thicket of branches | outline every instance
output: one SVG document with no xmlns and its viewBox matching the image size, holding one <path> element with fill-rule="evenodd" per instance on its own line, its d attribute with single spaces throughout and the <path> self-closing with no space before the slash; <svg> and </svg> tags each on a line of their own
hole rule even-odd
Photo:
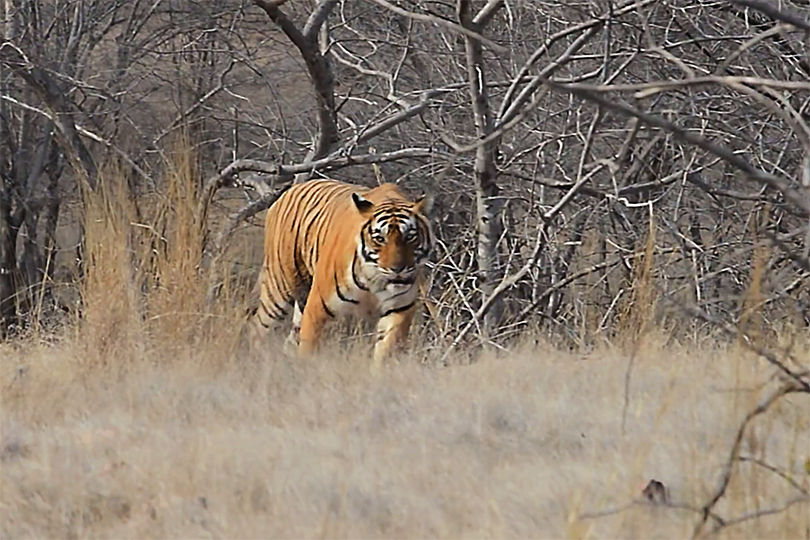
<svg viewBox="0 0 810 540">
<path fill-rule="evenodd" d="M 155 173 L 169 161 L 166 142 L 180 130 L 192 141 L 207 180 L 201 181 L 199 213 L 204 219 L 220 188 L 245 187 L 253 200 L 222 225 L 211 226 L 206 251 L 217 261 L 234 230 L 265 208 L 286 183 L 327 175 L 358 182 L 397 181 L 411 189 L 436 191 L 438 247 L 429 296 L 430 329 L 438 339 L 462 342 L 475 335 L 498 343 L 531 324 L 543 324 L 572 339 L 613 332 L 662 315 L 668 299 L 695 306 L 711 317 L 738 320 L 755 264 L 761 264 L 764 281 L 758 310 L 769 322 L 805 326 L 810 320 L 808 269 L 807 103 L 810 66 L 805 59 L 803 11 L 798 7 L 771 12 L 763 2 L 545 2 L 514 6 L 507 2 L 472 3 L 304 2 L 117 2 L 112 0 L 4 2 L 1 93 L 0 311 L 5 328 L 53 276 L 54 237 L 61 203 L 83 187 L 94 190 L 99 164 L 116 158 L 129 169 L 134 194 L 155 191 Z M 654 258 L 648 277 L 642 262 Z M 648 279 L 653 293 L 639 285 Z"/>
<path fill-rule="evenodd" d="M 233 232 L 256 219 L 288 183 L 326 176 L 368 184 L 385 180 L 437 194 L 436 246 L 427 293 L 424 332 L 449 351 L 473 342 L 504 343 L 525 328 L 539 326 L 569 342 L 584 343 L 600 334 L 640 336 L 651 322 L 674 329 L 708 325 L 744 339 L 773 364 L 787 382 L 780 392 L 808 391 L 808 374 L 790 367 L 791 349 L 774 349 L 767 333 L 803 329 L 810 323 L 810 65 L 806 49 L 810 11 L 803 2 L 652 0 L 557 2 L 376 0 L 244 1 L 3 0 L 0 52 L 0 326 L 4 332 L 21 324 L 51 295 L 58 253 L 82 247 L 55 244 L 63 206 L 98 188 L 102 164 L 116 162 L 126 174 L 133 201 L 160 192 L 159 171 L 172 162 L 168 142 L 182 135 L 194 149 L 201 178 L 195 195 L 211 303 L 216 301 L 224 266 L 239 263 L 226 255 Z M 223 192 L 245 192 L 244 205 L 215 220 Z"/>
</svg>

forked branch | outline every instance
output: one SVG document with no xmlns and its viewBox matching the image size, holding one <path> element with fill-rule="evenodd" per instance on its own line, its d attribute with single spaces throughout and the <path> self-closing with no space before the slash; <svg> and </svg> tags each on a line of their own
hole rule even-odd
<svg viewBox="0 0 810 540">
<path fill-rule="evenodd" d="M 763 414 L 782 397 L 790 393 L 806 392 L 792 382 L 782 385 L 766 397 L 752 410 L 745 417 L 739 427 L 728 457 L 724 465 L 720 480 L 714 492 L 702 508 L 701 518 L 694 528 L 693 538 L 700 536 L 708 520 L 717 504 L 725 494 L 730 482 L 734 469 L 734 465 L 739 459 L 739 454 L 743 437 L 750 423 L 757 417 Z M 720 526 L 724 526 L 731 522 L 725 521 Z"/>
<path fill-rule="evenodd" d="M 274 23 L 282 30 L 299 51 L 306 65 L 317 99 L 319 133 L 317 141 L 307 159 L 317 159 L 326 155 L 339 140 L 334 92 L 334 81 L 332 72 L 327 60 L 320 51 L 317 40 L 318 31 L 337 2 L 333 0 L 321 0 L 310 18 L 303 33 L 280 8 L 280 2 L 267 0 L 255 0 L 256 5 L 263 9 Z"/>
<path fill-rule="evenodd" d="M 11 42 L 5 42 L 0 45 L 0 63 L 6 66 L 21 78 L 42 100 L 45 105 L 49 117 L 56 127 L 55 131 L 58 143 L 76 174 L 87 182 L 91 188 L 95 186 L 97 174 L 95 161 L 89 151 L 80 138 L 73 119 L 75 112 L 59 86 L 49 72 L 30 61 L 20 49 Z"/>
</svg>

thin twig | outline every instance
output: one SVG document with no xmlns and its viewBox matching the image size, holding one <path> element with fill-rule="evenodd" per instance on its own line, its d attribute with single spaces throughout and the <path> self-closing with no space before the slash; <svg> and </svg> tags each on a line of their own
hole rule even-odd
<svg viewBox="0 0 810 540">
<path fill-rule="evenodd" d="M 769 515 L 773 515 L 781 513 L 793 506 L 802 503 L 810 503 L 810 496 L 802 495 L 789 500 L 782 505 L 757 511 L 718 523 L 709 531 L 709 535 L 714 535 L 722 529 L 748 521 L 761 518 Z"/>
<path fill-rule="evenodd" d="M 740 456 L 737 461 L 744 462 L 749 462 L 759 466 L 779 476 L 797 490 L 806 496 L 810 496 L 810 492 L 800 484 L 793 479 L 790 475 L 760 459 L 749 456 Z"/>
<path fill-rule="evenodd" d="M 675 138 L 696 146 L 716 156 L 756 180 L 764 183 L 778 190 L 792 203 L 803 210 L 805 214 L 810 215 L 810 200 L 792 186 L 787 179 L 764 171 L 753 166 L 745 159 L 729 148 L 711 141 L 702 136 L 678 126 L 664 119 L 637 109 L 626 103 L 608 100 L 599 94 L 570 85 L 562 84 L 549 80 L 546 85 L 556 91 L 567 92 L 589 101 L 599 104 L 608 109 L 632 116 L 649 125 L 656 127 L 672 134 Z"/>
<path fill-rule="evenodd" d="M 631 502 L 621 506 L 596 512 L 590 512 L 579 515 L 577 520 L 597 519 L 621 514 L 634 507 L 647 507 L 677 510 L 685 510 L 694 513 L 702 514 L 702 509 L 694 506 L 683 503 L 666 502 L 652 503 L 642 499 L 636 499 Z M 726 524 L 726 521 L 715 513 L 711 513 L 710 518 L 718 525 Z"/>
<path fill-rule="evenodd" d="M 702 515 L 700 520 L 696 525 L 693 531 L 693 538 L 700 536 L 705 524 L 714 508 L 725 494 L 733 474 L 734 466 L 737 461 L 743 437 L 748 426 L 754 419 L 767 411 L 773 404 L 786 395 L 802 391 L 794 384 L 784 384 L 760 401 L 758 405 L 746 415 L 739 427 L 728 457 L 725 462 L 717 488 L 708 500 L 702 507 Z"/>
</svg>

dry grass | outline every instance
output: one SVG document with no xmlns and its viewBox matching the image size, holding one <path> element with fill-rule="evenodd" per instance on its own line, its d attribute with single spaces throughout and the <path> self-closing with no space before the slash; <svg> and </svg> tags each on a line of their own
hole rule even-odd
<svg viewBox="0 0 810 540">
<path fill-rule="evenodd" d="M 767 367 L 735 344 L 723 346 L 712 340 L 680 344 L 650 329 L 633 341 L 634 368 L 622 430 L 628 352 L 606 345 L 574 354 L 535 344 L 470 364 L 438 369 L 424 366 L 415 356 L 390 365 L 376 378 L 368 374 L 368 343 L 358 342 L 308 362 L 287 359 L 270 344 L 262 356 L 246 354 L 239 345 L 241 307 L 226 289 L 215 314 L 205 310 L 199 266 L 202 238 L 187 214 L 193 197 L 193 160 L 184 158 L 167 178 L 168 196 L 148 212 L 134 208 L 119 177 L 111 172 L 105 190 L 85 200 L 87 245 L 82 318 L 54 343 L 35 339 L 1 345 L 0 534 L 3 538 L 396 537 L 672 538 L 689 536 L 697 516 L 686 510 L 640 506 L 596 519 L 582 515 L 622 506 L 636 497 L 650 477 L 665 482 L 675 502 L 698 506 L 712 489 L 739 420 L 761 395 L 755 385 L 768 377 Z M 787 398 L 756 423 L 745 442 L 744 453 L 780 467 L 807 490 L 810 478 L 801 467 L 810 447 L 807 398 Z M 780 504 L 796 493 L 786 481 L 759 467 L 743 463 L 719 511 L 730 517 Z M 720 533 L 728 538 L 808 538 L 808 507 L 806 503 L 770 517 L 749 521 Z"/>
<path fill-rule="evenodd" d="M 266 360 L 227 354 L 212 343 L 164 354 L 156 342 L 88 368 L 84 344 L 67 339 L 56 346 L 32 345 L 2 350 L 2 537 L 222 537 L 245 538 L 276 537 L 686 537 L 696 517 L 687 511 L 642 507 L 614 516 L 578 521 L 579 514 L 619 506 L 638 496 L 645 481 L 655 477 L 671 488 L 673 500 L 698 505 L 713 487 L 735 425 L 744 411 L 734 412 L 734 393 L 723 386 L 741 369 L 749 381 L 760 380 L 765 371 L 749 368 L 757 363 L 735 350 L 654 344 L 639 350 L 627 430 L 620 432 L 625 357 L 609 349 L 578 355 L 529 348 L 467 366 L 431 370 L 410 359 L 389 367 L 379 379 L 370 377 L 364 357 L 347 352 L 302 363 L 271 354 Z M 787 401 L 756 425 L 745 452 L 787 469 L 807 488 L 801 465 L 809 446 L 807 400 Z M 763 470 L 740 465 L 740 475 L 721 511 L 734 515 L 774 505 L 794 494 L 784 481 Z M 729 530 L 728 538 L 806 538 L 807 505 Z M 743 392 L 746 402 L 754 402 L 756 392 Z"/>
</svg>

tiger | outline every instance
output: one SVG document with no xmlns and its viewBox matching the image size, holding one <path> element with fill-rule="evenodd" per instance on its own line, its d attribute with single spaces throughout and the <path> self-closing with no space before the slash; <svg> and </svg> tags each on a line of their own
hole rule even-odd
<svg viewBox="0 0 810 540">
<path fill-rule="evenodd" d="M 369 318 L 377 317 L 377 337 L 372 360 L 372 369 L 378 369 L 386 358 L 405 344 L 417 307 L 419 286 L 423 279 L 424 266 L 435 242 L 430 218 L 434 197 L 424 194 L 414 201 L 409 200 L 395 184 L 385 183 L 372 188 L 325 179 L 295 184 L 282 194 L 268 209 L 265 222 L 264 258 L 258 282 L 259 302 L 252 316 L 255 337 L 262 337 L 288 319 L 292 310 L 292 329 L 285 342 L 285 350 L 306 358 L 318 350 L 321 334 L 329 322 L 340 316 L 351 315 Z"/>
</svg>

